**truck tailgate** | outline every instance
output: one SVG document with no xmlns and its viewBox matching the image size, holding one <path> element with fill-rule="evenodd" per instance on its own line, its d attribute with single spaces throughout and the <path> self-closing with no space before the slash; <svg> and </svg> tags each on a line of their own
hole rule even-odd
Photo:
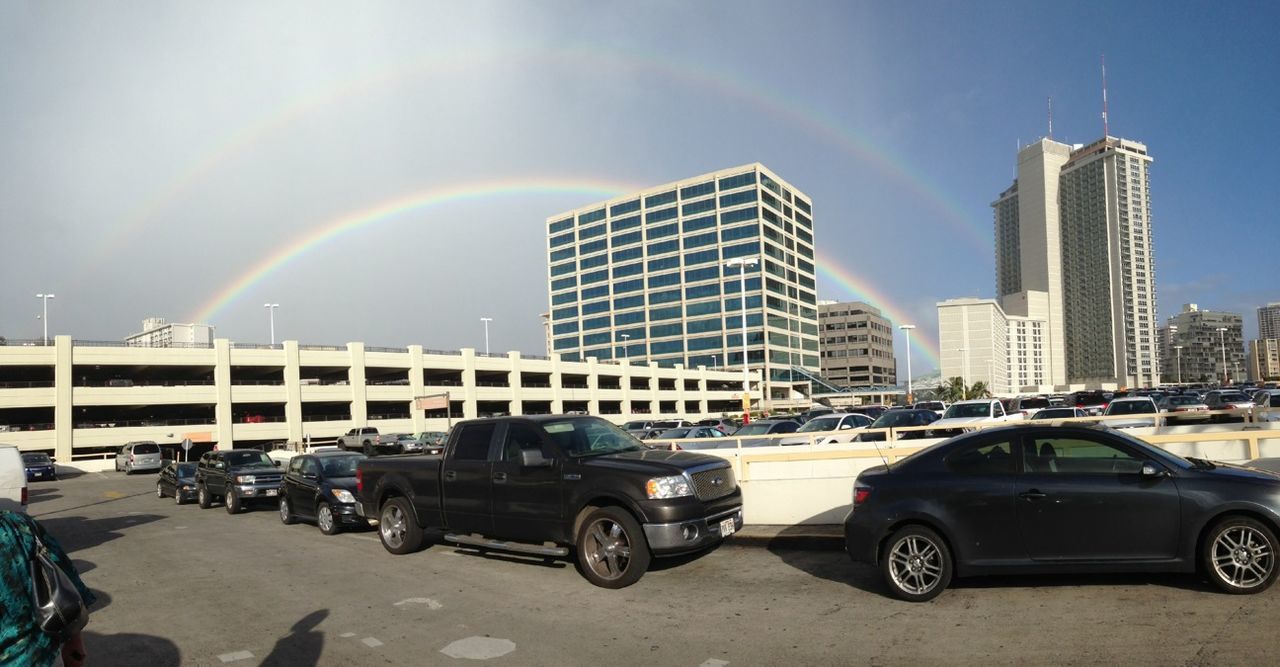
<svg viewBox="0 0 1280 667">
<path fill-rule="evenodd" d="M 360 461 L 359 468 L 362 480 L 360 502 L 362 511 L 367 518 L 377 518 L 381 507 L 387 498 L 394 496 L 403 496 L 409 498 L 415 509 L 419 524 L 425 527 L 444 527 L 440 492 L 441 456 L 412 455 L 400 457 L 380 457 Z"/>
</svg>

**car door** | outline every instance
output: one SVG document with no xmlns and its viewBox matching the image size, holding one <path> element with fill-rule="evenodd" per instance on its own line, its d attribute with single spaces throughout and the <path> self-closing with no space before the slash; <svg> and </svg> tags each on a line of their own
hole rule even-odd
<svg viewBox="0 0 1280 667">
<path fill-rule="evenodd" d="M 945 470 L 930 487 L 930 496 L 936 498 L 938 511 L 945 513 L 944 523 L 953 539 L 959 561 L 981 566 L 1025 561 L 1026 555 L 1016 531 L 1009 530 L 1016 517 L 1014 497 L 1016 462 L 1015 437 L 1007 434 L 969 438 L 944 457 L 943 464 Z"/>
<path fill-rule="evenodd" d="M 540 542 L 554 534 L 565 519 L 563 511 L 561 466 L 563 459 L 555 445 L 546 439 L 541 428 L 529 423 L 512 422 L 505 425 L 504 433 L 500 433 L 503 443 L 492 470 L 493 532 L 495 536 L 508 539 Z M 528 467 L 522 466 L 522 452 L 526 450 L 536 451 L 550 464 Z"/>
<path fill-rule="evenodd" d="M 1170 559 L 1176 556 L 1180 533 L 1180 497 L 1173 477 L 1143 477 L 1141 467 L 1148 460 L 1142 453 L 1104 432 L 1056 434 L 1049 430 L 1023 434 L 1023 472 L 1017 478 L 1018 527 L 1030 558 L 1041 561 Z"/>
<path fill-rule="evenodd" d="M 319 490 L 319 486 L 322 480 L 320 461 L 315 456 L 305 456 L 300 464 L 299 473 L 296 480 L 291 501 L 296 511 L 307 517 L 314 517 L 316 513 L 316 506 Z"/>
<path fill-rule="evenodd" d="M 497 422 L 478 422 L 458 426 L 459 431 L 451 451 L 447 451 L 442 466 L 440 490 L 442 494 L 446 523 L 452 531 L 459 533 L 472 533 L 491 534 L 493 526 L 492 515 L 492 460 L 490 454 L 494 444 Z"/>
<path fill-rule="evenodd" d="M 115 467 L 119 470 L 125 470 L 130 446 L 126 445 L 121 447 L 116 456 L 116 462 Z"/>
</svg>

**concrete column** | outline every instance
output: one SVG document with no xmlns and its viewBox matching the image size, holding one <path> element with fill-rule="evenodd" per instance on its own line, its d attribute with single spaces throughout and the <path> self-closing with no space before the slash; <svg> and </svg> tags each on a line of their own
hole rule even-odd
<svg viewBox="0 0 1280 667">
<path fill-rule="evenodd" d="M 478 417 L 476 374 L 476 357 L 474 348 L 461 348 L 461 354 L 464 365 L 462 376 L 463 385 L 462 390 L 464 404 L 463 409 L 463 419 L 474 419 Z"/>
<path fill-rule="evenodd" d="M 306 434 L 302 414 L 300 366 L 300 357 L 298 341 L 284 341 L 283 346 L 285 356 L 284 377 L 286 396 L 285 414 L 289 441 L 294 442 L 301 442 Z"/>
<path fill-rule="evenodd" d="M 600 415 L 599 396 L 599 362 L 598 357 L 587 357 L 588 371 L 588 389 L 589 397 L 587 410 L 590 415 Z"/>
<path fill-rule="evenodd" d="M 412 399 L 425 395 L 423 349 L 421 345 L 409 345 L 410 366 L 409 375 Z M 426 430 L 426 423 L 425 412 L 411 403 L 411 413 L 414 433 L 420 433 Z"/>
<path fill-rule="evenodd" d="M 353 426 L 365 426 L 368 422 L 368 415 L 365 362 L 365 347 L 363 342 L 349 342 L 347 346 L 350 355 L 349 376 L 349 387 L 351 391 L 351 400 L 350 409 Z"/>
<path fill-rule="evenodd" d="M 660 368 L 656 362 L 649 362 L 649 375 L 647 389 L 649 414 L 655 417 L 660 414 L 661 405 L 657 395 L 656 390 L 659 385 L 658 373 Z"/>
<path fill-rule="evenodd" d="M 561 355 L 557 353 L 550 354 L 552 368 L 549 382 L 551 385 L 553 396 L 550 409 L 553 414 L 563 414 L 564 410 L 563 403 L 563 398 L 565 390 L 562 384 L 562 366 Z"/>
<path fill-rule="evenodd" d="M 698 366 L 699 374 L 698 382 L 699 400 L 699 410 L 702 415 L 710 416 L 709 411 L 709 406 L 707 398 L 708 393 L 707 372 L 706 365 Z"/>
<path fill-rule="evenodd" d="M 689 418 L 686 408 L 685 398 L 686 400 L 685 379 L 685 368 L 683 364 L 676 364 L 677 377 L 675 381 L 677 412 L 684 420 Z"/>
<path fill-rule="evenodd" d="M 628 421 L 632 413 L 631 400 L 630 396 L 631 392 L 630 386 L 631 370 L 632 366 L 624 361 L 621 370 L 621 391 L 622 395 L 621 408 L 623 420 Z"/>
<path fill-rule="evenodd" d="M 233 449 L 234 444 L 232 403 L 233 399 L 230 370 L 231 362 L 231 347 L 229 339 L 215 339 L 214 344 L 215 362 L 214 375 L 216 395 L 214 440 L 219 451 Z"/>
<path fill-rule="evenodd" d="M 74 359 L 71 335 L 58 335 L 54 337 L 55 412 L 54 416 L 55 438 L 54 457 L 59 463 L 66 464 L 71 463 L 74 445 L 73 376 Z"/>
<path fill-rule="evenodd" d="M 511 401 L 509 409 L 511 415 L 523 415 L 522 380 L 521 368 L 522 360 L 518 351 L 508 351 L 508 359 L 510 364 L 509 381 L 511 389 Z"/>
</svg>

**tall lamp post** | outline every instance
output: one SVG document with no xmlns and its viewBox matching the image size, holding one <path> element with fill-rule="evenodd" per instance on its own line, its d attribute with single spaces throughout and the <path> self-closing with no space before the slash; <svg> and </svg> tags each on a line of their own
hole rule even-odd
<svg viewBox="0 0 1280 667">
<path fill-rule="evenodd" d="M 270 322 L 270 337 L 271 345 L 275 345 L 276 342 L 274 320 L 274 311 L 279 308 L 279 304 L 268 303 L 264 304 L 264 308 L 268 309 Z"/>
<path fill-rule="evenodd" d="M 1182 375 L 1181 356 L 1181 352 L 1184 346 L 1180 345 L 1173 346 L 1176 351 L 1177 357 L 1177 382 L 1180 386 L 1182 383 Z"/>
<path fill-rule="evenodd" d="M 630 337 L 630 334 L 625 334 L 620 334 L 621 340 L 622 338 L 623 344 L 622 349 L 623 353 L 623 357 L 624 361 L 628 359 L 627 343 Z"/>
<path fill-rule="evenodd" d="M 1227 329 L 1224 327 L 1218 327 L 1217 331 L 1220 337 L 1220 345 L 1224 376 L 1223 386 L 1225 387 L 1229 383 L 1228 370 L 1225 353 L 1225 333 Z"/>
<path fill-rule="evenodd" d="M 752 257 L 743 257 L 729 260 L 723 265 L 727 268 L 732 267 L 739 267 L 740 277 L 741 331 L 742 335 L 743 373 L 743 401 L 744 423 L 749 422 L 750 395 L 747 341 L 747 321 L 745 293 L 745 274 L 748 266 L 757 266 L 759 259 Z"/>
<path fill-rule="evenodd" d="M 479 319 L 483 322 L 484 328 L 485 350 L 485 354 L 488 355 L 490 350 L 489 341 L 489 324 L 493 319 L 489 317 L 482 317 Z"/>
<path fill-rule="evenodd" d="M 906 338 L 907 379 L 907 392 L 906 401 L 909 405 L 914 403 L 913 394 L 911 363 L 910 332 L 917 327 L 912 324 L 901 324 L 898 328 L 904 331 Z"/>
<path fill-rule="evenodd" d="M 49 300 L 55 298 L 55 294 L 35 294 L 36 298 L 42 299 L 43 312 L 42 316 L 43 330 L 43 342 L 44 346 L 48 346 L 48 328 L 47 305 Z"/>
</svg>

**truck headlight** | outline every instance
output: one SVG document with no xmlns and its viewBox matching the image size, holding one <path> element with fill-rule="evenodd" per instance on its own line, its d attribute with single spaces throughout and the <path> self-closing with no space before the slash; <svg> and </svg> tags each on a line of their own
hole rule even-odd
<svg viewBox="0 0 1280 667">
<path fill-rule="evenodd" d="M 649 499 L 662 499 L 675 498 L 694 495 L 687 479 L 682 475 L 649 479 L 646 485 L 646 491 Z"/>
<path fill-rule="evenodd" d="M 256 479 L 254 475 L 239 475 L 235 478 L 237 483 L 242 484 L 254 484 Z"/>
<path fill-rule="evenodd" d="M 355 497 L 349 491 L 341 489 L 333 489 L 331 492 L 332 496 L 338 501 L 342 503 L 355 503 L 356 501 Z"/>
</svg>

